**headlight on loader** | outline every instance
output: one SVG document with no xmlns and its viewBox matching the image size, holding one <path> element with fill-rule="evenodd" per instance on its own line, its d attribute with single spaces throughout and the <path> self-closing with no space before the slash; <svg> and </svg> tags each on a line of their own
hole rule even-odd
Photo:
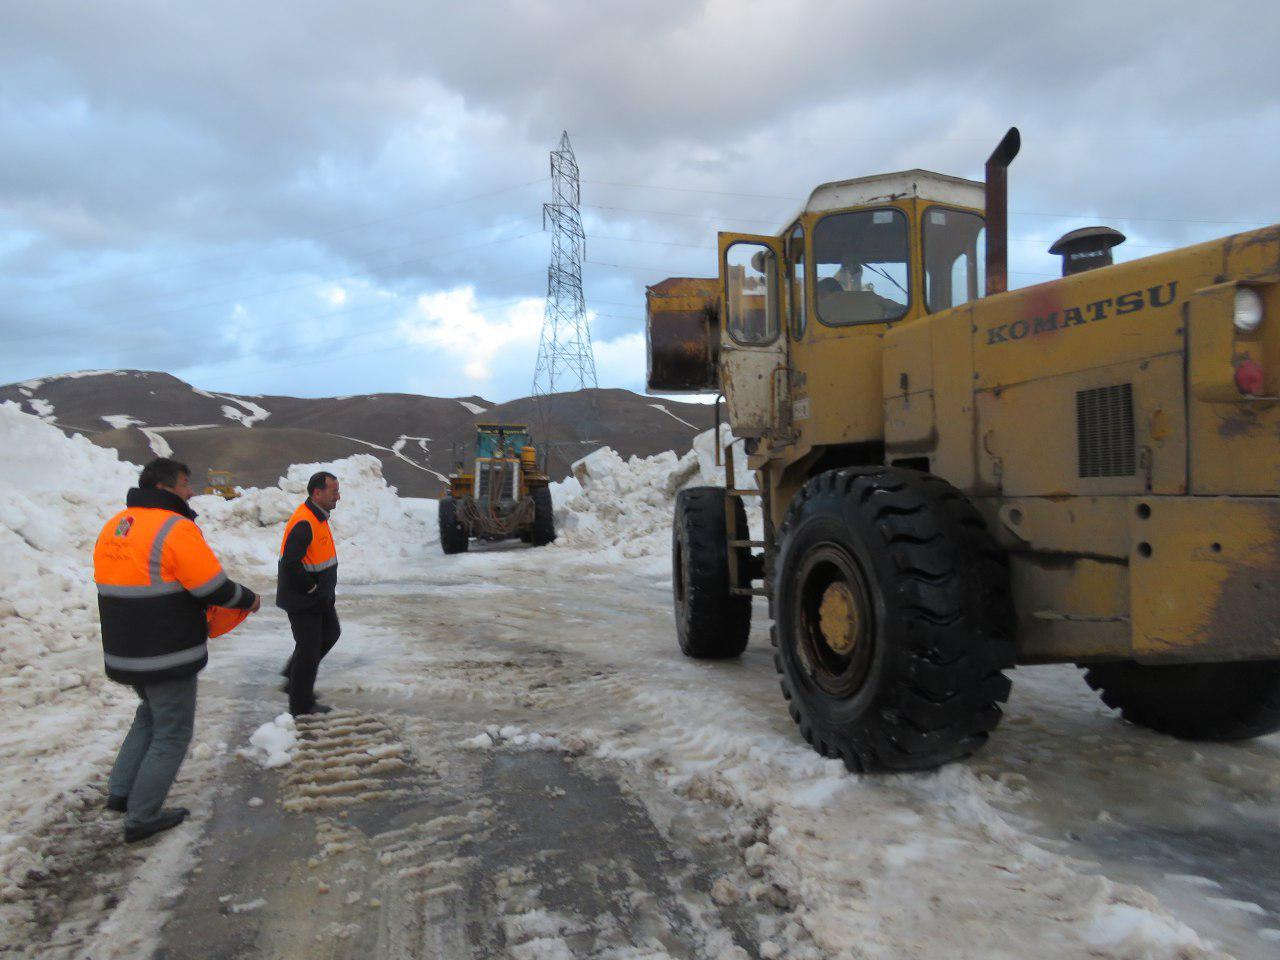
<svg viewBox="0 0 1280 960">
<path fill-rule="evenodd" d="M 1242 333 L 1250 333 L 1257 329 L 1263 318 L 1263 306 L 1261 298 L 1256 291 L 1248 287 L 1240 287 L 1235 290 L 1233 322 L 1236 330 Z"/>
</svg>

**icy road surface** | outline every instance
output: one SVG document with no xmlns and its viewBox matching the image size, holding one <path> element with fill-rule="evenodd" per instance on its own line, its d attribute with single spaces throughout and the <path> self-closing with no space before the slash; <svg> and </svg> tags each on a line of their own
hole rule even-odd
<svg viewBox="0 0 1280 960">
<path fill-rule="evenodd" d="M 666 558 L 608 563 L 580 550 L 502 545 L 397 571 L 403 580 L 346 587 L 340 599 L 344 636 L 322 668 L 318 688 L 335 713 L 300 723 L 290 763 L 269 769 L 236 754 L 284 706 L 276 672 L 289 647 L 284 617 L 271 610 L 216 646 L 202 681 L 196 744 L 173 797 L 194 809 L 192 822 L 138 849 L 117 846 L 119 821 L 99 812 L 109 757 L 100 749 L 94 778 L 44 834 L 44 864 L 10 901 L 0 955 L 46 958 L 516 958 L 1171 958 L 1280 956 L 1280 738 L 1238 745 L 1187 745 L 1124 725 L 1100 704 L 1071 666 L 1018 670 L 1007 718 L 979 758 L 929 775 L 855 778 L 811 752 L 798 737 L 780 699 L 761 607 L 748 653 L 738 662 L 703 664 L 680 657 L 673 637 Z M 125 715 L 116 709 L 104 737 L 113 741 Z"/>
</svg>

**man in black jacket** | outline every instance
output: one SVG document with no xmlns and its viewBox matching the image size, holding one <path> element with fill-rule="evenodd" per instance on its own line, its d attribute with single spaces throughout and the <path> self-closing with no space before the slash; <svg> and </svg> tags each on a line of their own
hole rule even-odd
<svg viewBox="0 0 1280 960">
<path fill-rule="evenodd" d="M 308 498 L 294 513 L 286 527 L 281 546 L 276 604 L 287 612 L 296 648 L 282 672 L 287 678 L 284 688 L 289 695 L 289 710 L 295 716 L 329 712 L 330 707 L 315 702 L 314 683 L 320 662 L 338 641 L 341 629 L 336 611 L 337 549 L 327 520 L 340 499 L 338 478 L 322 470 L 308 480 Z"/>
<path fill-rule="evenodd" d="M 134 721 L 119 751 L 109 779 L 107 808 L 126 813 L 124 839 L 134 842 L 179 825 L 189 813 L 185 808 L 161 808 L 186 754 L 193 731 L 198 673 L 207 664 L 208 606 L 257 611 L 261 600 L 251 591 L 228 578 L 194 522 L 196 515 L 186 504 L 193 494 L 187 465 L 160 457 L 143 468 L 137 488 L 128 491 L 125 508 L 104 525 L 94 549 L 94 575 L 97 586 L 105 669 L 109 679 L 132 686 L 140 698 Z"/>
</svg>

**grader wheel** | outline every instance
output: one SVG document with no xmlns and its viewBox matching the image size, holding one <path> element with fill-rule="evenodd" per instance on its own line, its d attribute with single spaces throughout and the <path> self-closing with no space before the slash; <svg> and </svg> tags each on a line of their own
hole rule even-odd
<svg viewBox="0 0 1280 960">
<path fill-rule="evenodd" d="M 444 497 L 439 501 L 438 514 L 440 542 L 444 554 L 455 554 L 467 551 L 469 544 L 469 530 L 461 518 L 458 501 L 451 497 Z"/>
<path fill-rule="evenodd" d="M 541 546 L 549 544 L 556 539 L 554 509 L 550 489 L 546 487 L 538 487 L 531 490 L 530 494 L 534 505 L 534 516 L 529 538 L 529 542 L 534 546 Z"/>
</svg>

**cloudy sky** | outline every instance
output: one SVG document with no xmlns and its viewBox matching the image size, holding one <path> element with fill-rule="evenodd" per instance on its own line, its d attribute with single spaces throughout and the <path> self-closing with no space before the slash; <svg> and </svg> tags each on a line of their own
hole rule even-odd
<svg viewBox="0 0 1280 960">
<path fill-rule="evenodd" d="M 549 195 L 548 152 L 568 129 L 580 164 L 589 261 L 583 271 L 601 385 L 643 389 L 643 286 L 669 275 L 715 275 L 715 231 L 776 232 L 816 183 L 918 166 L 974 178 L 1006 127 L 1019 125 L 1025 145 L 1011 172 L 1011 283 L 1023 287 L 1057 274 L 1046 247 L 1066 229 L 1102 221 L 1127 233 L 1120 260 L 1280 221 L 1280 70 L 1274 54 L 1280 11 L 1274 3 L 819 2 L 812 0 L 429 2 L 81 3 L 0 1 L 0 383 L 85 367 L 162 369 L 209 389 L 304 396 L 389 391 L 510 399 L 530 392 L 550 249 L 539 210 Z"/>
</svg>

